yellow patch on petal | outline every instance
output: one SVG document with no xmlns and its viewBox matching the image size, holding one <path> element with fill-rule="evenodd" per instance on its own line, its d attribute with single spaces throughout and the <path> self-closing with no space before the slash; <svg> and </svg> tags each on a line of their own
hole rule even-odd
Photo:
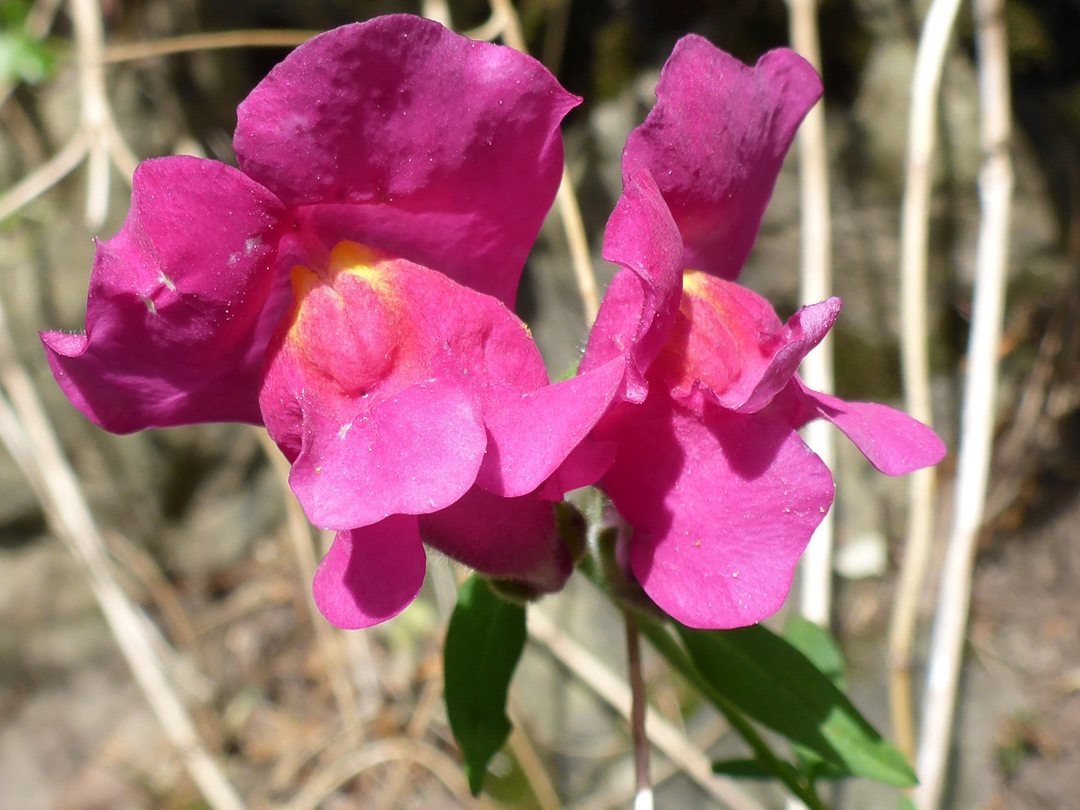
<svg viewBox="0 0 1080 810">
<path fill-rule="evenodd" d="M 421 351 L 416 336 L 417 324 L 411 315 L 409 302 L 398 283 L 398 273 L 408 272 L 408 263 L 381 251 L 355 242 L 341 242 L 332 249 L 324 267 L 311 268 L 300 265 L 291 268 L 290 279 L 294 300 L 287 329 L 287 340 L 304 366 L 331 381 L 343 392 L 358 395 L 366 394 L 403 367 L 419 365 Z"/>
<path fill-rule="evenodd" d="M 687 395 L 696 382 L 701 382 L 719 395 L 737 381 L 742 371 L 743 353 L 756 336 L 747 332 L 747 315 L 728 291 L 732 283 L 700 271 L 688 269 L 683 272 L 682 296 L 670 336 L 654 362 L 653 369 L 675 393 Z"/>
</svg>

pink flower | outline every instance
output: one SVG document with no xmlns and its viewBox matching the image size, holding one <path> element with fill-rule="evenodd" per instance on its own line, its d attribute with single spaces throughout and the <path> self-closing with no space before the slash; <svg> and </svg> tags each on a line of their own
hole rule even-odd
<svg viewBox="0 0 1080 810">
<path fill-rule="evenodd" d="M 211 421 L 262 423 L 293 465 L 290 484 L 314 524 L 339 531 L 314 583 L 316 602 L 331 622 L 357 628 L 389 619 L 411 602 L 425 577 L 424 541 L 492 576 L 516 579 L 540 591 L 560 588 L 572 565 L 556 533 L 551 506 L 570 488 L 594 482 L 611 458 L 602 446 L 582 441 L 611 400 L 622 376 L 622 359 L 583 377 L 551 386 L 528 329 L 510 311 L 524 261 L 554 196 L 562 170 L 561 118 L 577 103 L 539 63 L 511 49 L 468 40 L 422 19 L 399 14 L 327 32 L 294 51 L 240 105 L 234 144 L 240 168 L 182 156 L 144 162 L 135 175 L 131 211 L 121 233 L 98 246 L 88 297 L 86 335 L 42 334 L 54 375 L 72 402 L 95 423 L 116 432 Z"/>
<path fill-rule="evenodd" d="M 795 373 L 801 359 L 828 333 L 840 310 L 839 298 L 803 308 L 784 325 L 764 298 L 734 283 L 752 247 L 783 159 L 801 119 L 821 95 L 820 79 L 803 59 L 787 49 L 770 52 L 751 69 L 695 35 L 679 41 L 657 84 L 658 102 L 643 124 L 630 135 L 623 157 L 624 192 L 607 227 L 604 257 L 624 267 L 611 282 L 580 369 L 591 374 L 619 355 L 629 359 L 623 399 L 598 425 L 593 437 L 617 444 L 616 459 L 600 483 L 634 531 L 629 551 L 631 569 L 650 597 L 676 620 L 697 628 L 728 628 L 752 624 L 775 612 L 785 600 L 798 559 L 834 497 L 831 474 L 795 431 L 819 416 L 832 422 L 852 440 L 877 469 L 894 476 L 936 463 L 946 450 L 934 432 L 903 414 L 878 404 L 847 402 L 806 389 Z"/>
</svg>

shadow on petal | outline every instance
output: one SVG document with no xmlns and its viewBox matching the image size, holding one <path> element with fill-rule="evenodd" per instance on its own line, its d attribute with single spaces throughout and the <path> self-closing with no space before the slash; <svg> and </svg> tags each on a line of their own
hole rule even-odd
<svg viewBox="0 0 1080 810">
<path fill-rule="evenodd" d="M 313 584 L 315 602 L 323 616 L 331 623 L 343 629 L 358 629 L 375 625 L 394 617 L 412 602 L 422 586 L 426 570 L 426 557 L 419 535 L 416 517 L 394 516 L 366 528 L 338 532 L 331 548 L 316 572 Z"/>
</svg>

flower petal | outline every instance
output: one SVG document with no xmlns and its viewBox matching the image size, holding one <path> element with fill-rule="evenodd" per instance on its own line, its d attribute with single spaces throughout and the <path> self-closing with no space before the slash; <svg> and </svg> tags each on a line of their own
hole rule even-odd
<svg viewBox="0 0 1080 810">
<path fill-rule="evenodd" d="M 343 629 L 359 629 L 378 624 L 394 617 L 412 602 L 422 586 L 426 571 L 426 557 L 417 528 L 417 518 L 409 516 L 394 516 L 365 528 L 338 532 L 328 553 L 316 571 L 313 584 L 314 597 L 318 609 L 329 622 Z"/>
<path fill-rule="evenodd" d="M 791 317 L 783 328 L 770 339 L 768 352 L 771 356 L 764 367 L 755 370 L 751 379 L 755 379 L 752 390 L 742 403 L 734 408 L 743 413 L 754 413 L 767 406 L 778 392 L 782 390 L 794 376 L 800 364 L 807 354 L 822 341 L 837 319 L 841 306 L 841 299 L 834 297 L 820 303 L 802 307 Z"/>
<path fill-rule="evenodd" d="M 573 569 L 569 553 L 557 534 L 552 504 L 532 494 L 516 498 L 503 498 L 475 487 L 447 509 L 419 517 L 421 537 L 430 545 L 488 576 L 515 580 L 526 584 L 540 592 L 554 592 L 562 587 Z"/>
<path fill-rule="evenodd" d="M 623 178 L 643 169 L 652 172 L 686 243 L 682 267 L 704 271 L 732 280 L 738 276 L 754 242 L 781 165 L 800 121 L 821 95 L 822 83 L 811 66 L 793 51 L 782 49 L 765 54 L 752 69 L 699 37 L 692 34 L 680 40 L 663 69 L 656 91 L 658 100 L 645 122 L 630 134 L 623 157 Z"/>
<path fill-rule="evenodd" d="M 454 381 L 437 379 L 407 388 L 369 408 L 362 400 L 353 404 L 353 410 L 342 410 L 342 402 L 327 403 L 314 392 L 300 399 L 303 422 L 303 444 L 291 470 L 290 484 L 313 524 L 325 528 L 343 529 L 367 526 L 395 514 L 415 515 L 433 512 L 451 505 L 473 485 L 487 442 L 480 411 L 473 397 Z"/>
<path fill-rule="evenodd" d="M 670 337 L 650 371 L 649 379 L 663 380 L 674 397 L 683 399 L 702 387 L 720 406 L 745 413 L 757 412 L 767 406 L 792 378 L 802 360 L 826 335 L 840 312 L 841 300 L 837 298 L 802 308 L 783 325 L 770 304 L 756 293 L 735 283 L 700 272 L 686 273 L 682 303 Z"/>
<path fill-rule="evenodd" d="M 552 476 L 583 441 L 608 409 L 620 391 L 625 374 L 625 361 L 616 358 L 594 370 L 564 381 L 525 393 L 505 386 L 491 386 L 483 390 L 484 418 L 490 440 L 489 448 L 476 483 L 492 493 L 506 497 L 515 497 L 531 492 Z M 590 457 L 585 467 L 578 466 L 578 473 L 567 473 L 580 487 L 596 482 L 604 468 L 597 457 Z M 591 480 L 582 480 L 581 471 L 588 468 L 597 474 Z"/>
<path fill-rule="evenodd" d="M 626 394 L 633 401 L 641 402 L 646 394 L 645 372 L 667 339 L 678 308 L 681 294 L 681 237 L 650 173 L 639 172 L 626 177 L 624 190 L 607 225 L 604 243 L 604 258 L 623 267 L 610 284 L 589 337 L 588 345 L 580 366 L 580 373 L 587 373 L 618 356 L 628 359 Z"/>
<path fill-rule="evenodd" d="M 866 402 L 847 402 L 832 396 L 810 390 L 796 377 L 785 391 L 784 406 L 795 413 L 796 424 L 800 425 L 814 418 L 824 418 L 833 424 L 848 437 L 877 470 L 888 475 L 902 475 L 937 464 L 945 457 L 948 448 L 932 429 L 904 413 L 884 405 Z"/>
<path fill-rule="evenodd" d="M 349 238 L 396 253 L 512 305 L 522 266 L 557 191 L 562 171 L 561 119 L 579 100 L 567 93 L 540 63 L 512 49 L 469 40 L 429 21 L 407 15 L 392 15 L 322 34 L 294 51 L 261 82 L 240 106 L 234 144 L 241 168 L 277 193 L 290 206 L 340 202 L 338 215 L 357 229 Z"/>
<path fill-rule="evenodd" d="M 786 598 L 797 561 L 833 499 L 833 483 L 828 469 L 806 446 L 791 426 L 768 412 L 750 415 L 732 413 L 698 395 L 691 410 L 658 393 L 641 406 L 622 405 L 597 433 L 598 437 L 619 441 L 618 456 L 602 485 L 634 531 L 631 549 L 631 568 L 647 593 L 665 612 L 690 627 L 727 628 L 750 625 L 774 613 Z"/>
<path fill-rule="evenodd" d="M 146 161 L 134 173 L 131 211 L 119 234 L 98 245 L 87 302 L 86 336 L 51 332 L 41 334 L 55 378 L 74 405 L 94 422 L 113 432 L 124 433 L 146 428 L 214 421 L 261 422 L 257 396 L 262 355 L 284 306 L 270 293 L 274 282 L 272 263 L 282 205 L 272 194 L 235 169 L 215 162 L 183 156 Z"/>
<path fill-rule="evenodd" d="M 597 423 L 621 389 L 626 362 L 621 356 L 591 371 L 551 385 L 540 354 L 526 326 L 498 300 L 455 283 L 431 271 L 408 289 L 418 315 L 435 342 L 448 352 L 461 372 L 461 379 L 481 405 L 489 446 L 475 483 L 493 494 L 511 498 L 532 492 L 553 475 Z M 570 478 L 580 478 L 583 467 Z"/>
</svg>

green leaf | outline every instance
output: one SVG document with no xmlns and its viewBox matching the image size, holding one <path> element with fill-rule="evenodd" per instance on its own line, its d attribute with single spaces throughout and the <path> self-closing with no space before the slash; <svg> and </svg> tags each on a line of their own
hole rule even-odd
<svg viewBox="0 0 1080 810">
<path fill-rule="evenodd" d="M 48 76 L 53 64 L 53 56 L 46 45 L 32 38 L 22 29 L 14 29 L 0 30 L 0 81 L 23 81 L 36 84 Z"/>
<path fill-rule="evenodd" d="M 794 614 L 784 623 L 783 637 L 800 652 L 841 691 L 846 691 L 845 663 L 839 646 L 828 630 L 801 616 Z"/>
<path fill-rule="evenodd" d="M 839 646 L 828 630 L 797 614 L 792 614 L 786 622 L 783 631 L 783 637 L 798 650 L 841 691 L 847 690 L 843 656 Z M 837 779 L 855 775 L 851 771 L 831 766 L 811 750 L 796 744 L 795 750 L 798 769 L 803 776 L 812 782 L 818 779 Z"/>
<path fill-rule="evenodd" d="M 765 766 L 756 758 L 748 758 L 746 759 L 734 759 L 715 761 L 711 765 L 713 773 L 734 778 L 762 780 L 775 778 L 773 772 Z"/>
<path fill-rule="evenodd" d="M 444 654 L 445 697 L 450 727 L 462 750 L 465 771 L 473 796 L 479 795 L 490 760 L 502 747 L 513 728 L 505 710 L 510 682 L 524 647 L 526 631 L 525 608 L 499 599 L 480 576 L 474 574 L 462 587 L 448 626 Z"/>
<path fill-rule="evenodd" d="M 760 625 L 725 631 L 700 631 L 678 626 L 678 631 L 694 663 L 713 689 L 740 711 L 817 756 L 828 766 L 899 787 L 907 787 L 916 784 L 916 777 L 903 755 L 881 737 L 851 703 L 807 657 L 788 642 Z"/>
<path fill-rule="evenodd" d="M 771 769 L 756 758 L 721 760 L 712 763 L 712 769 L 714 773 L 735 778 L 762 780 L 774 778 L 776 774 Z M 823 763 L 817 763 L 812 774 L 803 774 L 804 778 L 835 780 L 843 779 L 851 775 L 847 769 L 838 769 Z"/>
</svg>

